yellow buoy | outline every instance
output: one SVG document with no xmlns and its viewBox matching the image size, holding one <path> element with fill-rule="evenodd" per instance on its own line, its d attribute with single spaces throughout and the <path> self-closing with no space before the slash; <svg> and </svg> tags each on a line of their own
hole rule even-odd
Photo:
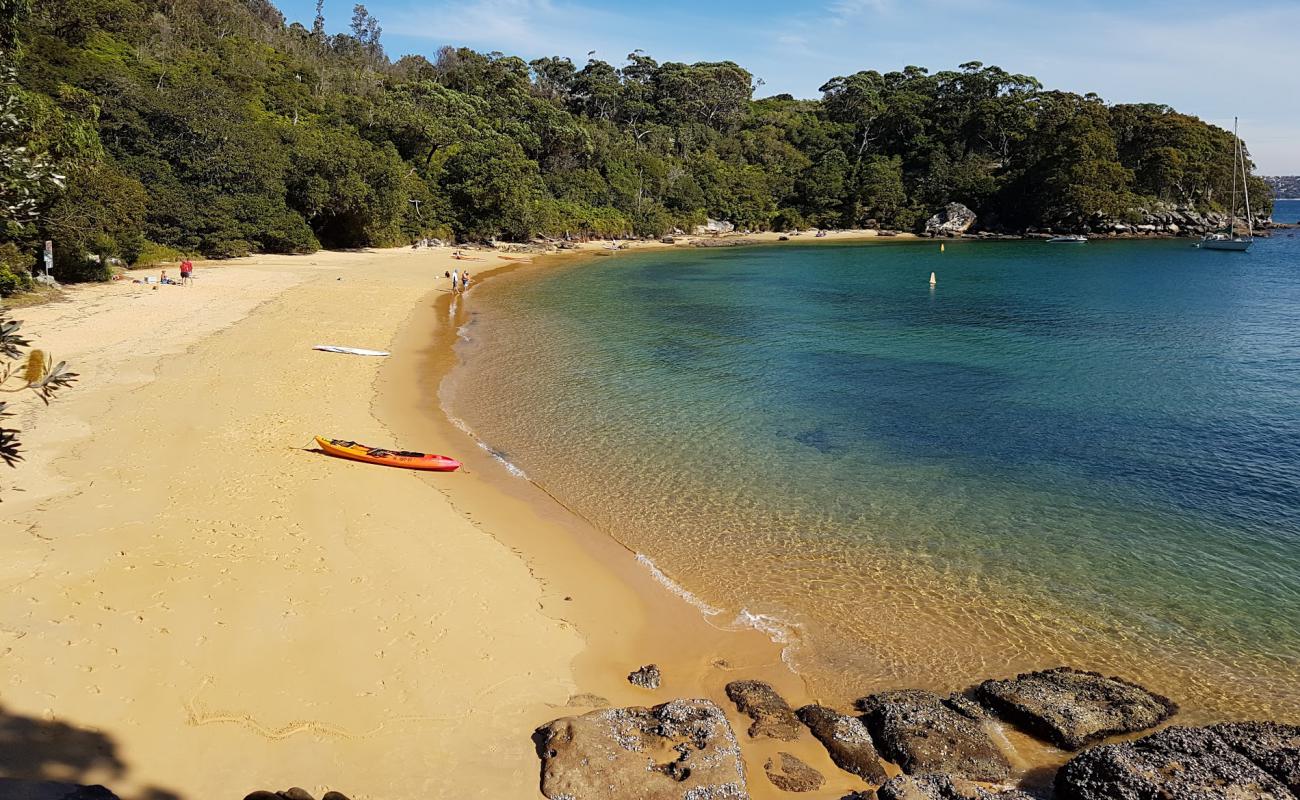
<svg viewBox="0 0 1300 800">
<path fill-rule="evenodd" d="M 945 243 L 941 243 L 941 252 L 944 252 L 945 247 Z"/>
</svg>

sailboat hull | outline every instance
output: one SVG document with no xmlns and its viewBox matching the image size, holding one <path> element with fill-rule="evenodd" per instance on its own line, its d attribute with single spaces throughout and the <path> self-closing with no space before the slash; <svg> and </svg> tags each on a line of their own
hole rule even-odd
<svg viewBox="0 0 1300 800">
<path fill-rule="evenodd" d="M 1231 240 L 1203 240 L 1199 246 L 1203 249 L 1226 251 L 1245 252 L 1251 245 L 1253 240 L 1237 239 Z"/>
</svg>

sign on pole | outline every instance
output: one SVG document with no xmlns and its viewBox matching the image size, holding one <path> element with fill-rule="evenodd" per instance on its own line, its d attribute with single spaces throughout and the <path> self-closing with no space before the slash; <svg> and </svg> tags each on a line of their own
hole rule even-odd
<svg viewBox="0 0 1300 800">
<path fill-rule="evenodd" d="M 52 241 L 46 240 L 44 244 L 44 263 L 45 273 L 47 277 L 49 276 L 53 266 L 53 246 Z"/>
</svg>

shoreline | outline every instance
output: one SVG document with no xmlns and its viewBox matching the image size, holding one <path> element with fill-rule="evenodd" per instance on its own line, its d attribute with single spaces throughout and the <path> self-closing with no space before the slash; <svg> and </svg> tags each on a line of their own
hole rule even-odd
<svg viewBox="0 0 1300 800">
<path fill-rule="evenodd" d="M 1227 689 L 1224 684 L 1216 682 L 1181 684 L 1182 692 L 1168 691 L 1172 696 L 1176 696 L 1185 708 L 1180 720 L 1183 724 L 1206 723 L 1231 719 L 1235 720 L 1249 718 L 1253 714 L 1245 710 L 1249 708 L 1246 689 Z M 1067 663 L 1087 669 L 1109 670 L 1160 687 L 1158 672 L 1151 672 L 1160 661 L 1159 649 L 1145 647 L 1124 648 L 1121 657 L 1111 658 L 1099 645 L 1090 649 L 1093 658 L 1082 657 L 1077 650 L 1072 657 L 1061 656 L 1052 658 L 1037 666 L 1017 663 L 1013 671 L 1027 670 L 1058 663 Z M 1208 687 L 1227 693 L 1207 703 L 1194 690 Z M 1225 712 L 1222 703 L 1231 702 L 1234 696 L 1243 703 L 1237 713 Z M 933 689 L 953 691 L 964 687 L 944 681 L 941 685 L 924 687 Z M 1134 669 L 1134 664 L 1147 663 L 1147 667 L 1140 671 Z M 989 665 L 987 672 L 998 673 L 996 666 Z M 809 676 L 819 674 L 814 670 L 803 678 L 808 682 Z M 1113 648 L 1109 651 L 1112 656 L 1121 652 Z M 995 675 L 980 673 L 979 679 Z M 715 571 L 722 575 L 725 566 Z M 914 636 L 916 631 L 899 636 Z M 700 602 L 716 602 L 710 598 Z"/>
</svg>

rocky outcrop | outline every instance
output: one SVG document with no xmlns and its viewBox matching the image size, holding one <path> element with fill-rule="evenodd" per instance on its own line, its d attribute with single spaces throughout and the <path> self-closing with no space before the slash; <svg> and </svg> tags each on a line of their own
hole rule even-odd
<svg viewBox="0 0 1300 800">
<path fill-rule="evenodd" d="M 700 239 L 691 241 L 691 246 L 696 247 L 732 247 L 753 245 L 759 243 L 755 240 L 746 238 L 722 238 L 718 239 Z"/>
<path fill-rule="evenodd" d="M 1289 788 L 1300 799 L 1300 726 L 1282 724 L 1274 722 L 1246 722 L 1213 725 L 1207 729 L 1221 738 L 1232 748 Z"/>
<path fill-rule="evenodd" d="M 872 784 L 880 784 L 886 780 L 886 774 L 866 726 L 858 719 L 819 705 L 807 705 L 797 710 L 797 716 L 810 730 L 826 749 L 831 759 L 840 769 L 860 777 Z"/>
<path fill-rule="evenodd" d="M 676 700 L 650 708 L 635 707 L 607 709 L 555 720 L 537 729 L 533 736 L 542 762 L 541 793 L 554 800 L 747 800 L 748 795 L 738 742 L 722 710 L 709 700 Z"/>
<path fill-rule="evenodd" d="M 1076 750 L 1114 734 L 1135 732 L 1153 728 L 1177 712 L 1177 706 L 1173 701 L 1119 678 L 1062 667 L 1054 669 L 1022 674 L 1013 679 L 984 681 L 976 689 L 976 696 L 1001 717 L 1068 750 Z"/>
<path fill-rule="evenodd" d="M 1296 726 L 1249 724 L 1203 728 L 1172 727 L 1133 742 L 1095 747 L 1073 758 L 1056 775 L 1057 800 L 1143 800 L 1166 798 L 1181 800 L 1295 800 L 1296 795 L 1269 770 L 1294 769 L 1297 757 L 1294 746 L 1300 731 Z M 1239 750 L 1229 739 L 1243 744 Z"/>
<path fill-rule="evenodd" d="M 1032 796 L 1013 788 L 986 788 L 968 780 L 943 774 L 927 774 L 916 776 L 902 776 L 892 779 L 880 787 L 877 792 L 877 800 L 1033 800 Z"/>
<path fill-rule="evenodd" d="M 764 764 L 765 773 L 774 786 L 786 792 L 804 792 L 813 791 L 821 787 L 824 782 L 822 774 L 792 754 L 781 752 L 777 754 L 781 763 L 778 770 L 770 758 Z"/>
<path fill-rule="evenodd" d="M 735 230 L 734 224 L 730 222 L 707 218 L 705 224 L 696 226 L 693 231 L 696 235 L 700 235 L 714 233 L 728 233 Z"/>
<path fill-rule="evenodd" d="M 997 748 L 979 720 L 969 709 L 957 710 L 953 703 L 933 693 L 919 690 L 897 690 L 872 695 L 856 701 L 858 708 L 864 712 L 864 720 L 882 755 L 897 764 L 909 775 L 928 773 L 949 773 L 972 779 L 994 782 L 1005 779 L 1011 770 L 1007 760 Z"/>
<path fill-rule="evenodd" d="M 945 208 L 928 219 L 925 225 L 924 233 L 928 236 L 938 236 L 957 237 L 967 232 L 975 224 L 976 218 L 975 213 L 961 203 L 949 202 Z"/>
<path fill-rule="evenodd" d="M 629 674 L 627 680 L 632 684 L 644 688 L 653 690 L 659 688 L 661 681 L 661 674 L 659 669 L 655 663 L 643 666 Z"/>
<path fill-rule="evenodd" d="M 799 737 L 799 724 L 790 706 L 770 685 L 759 681 L 745 680 L 731 682 L 725 686 L 726 694 L 736 706 L 737 710 L 755 720 L 748 730 L 750 738 L 760 738 L 764 737 L 792 741 Z"/>
</svg>

